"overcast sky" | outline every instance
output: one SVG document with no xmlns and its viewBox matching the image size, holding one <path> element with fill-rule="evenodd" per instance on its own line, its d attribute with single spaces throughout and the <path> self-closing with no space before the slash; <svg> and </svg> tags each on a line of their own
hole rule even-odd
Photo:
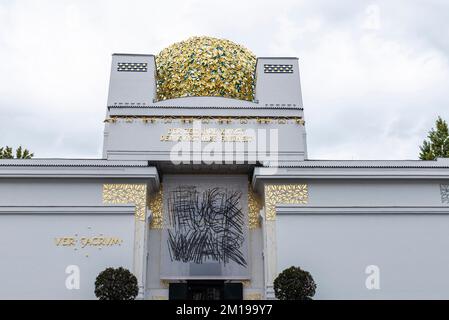
<svg viewBox="0 0 449 320">
<path fill-rule="evenodd" d="M 103 126 L 112 53 L 157 53 L 169 44 L 197 35 L 225 38 L 246 46 L 258 56 L 299 56 L 308 143 L 309 159 L 417 159 L 419 147 L 438 114 L 449 120 L 449 1 L 438 0 L 376 1 L 345 0 L 337 1 L 230 1 L 181 1 L 41 0 L 0 0 L 0 145 L 16 146 L 23 144 L 35 152 L 36 157 L 101 157 Z"/>
</svg>

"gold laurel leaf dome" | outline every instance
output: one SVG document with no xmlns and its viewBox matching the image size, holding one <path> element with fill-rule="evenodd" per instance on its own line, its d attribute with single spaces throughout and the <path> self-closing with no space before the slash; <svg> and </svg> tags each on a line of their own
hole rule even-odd
<svg viewBox="0 0 449 320">
<path fill-rule="evenodd" d="M 252 101 L 254 97 L 256 56 L 250 51 L 244 47 L 228 40 L 209 37 L 192 37 L 186 40 L 176 43 L 162 50 L 156 57 L 157 81 L 157 94 L 158 100 L 163 100 L 191 96 L 217 96 Z"/>
</svg>

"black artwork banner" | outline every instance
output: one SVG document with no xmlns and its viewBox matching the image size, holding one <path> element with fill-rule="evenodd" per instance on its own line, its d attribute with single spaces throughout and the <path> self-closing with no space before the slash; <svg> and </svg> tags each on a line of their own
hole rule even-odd
<svg viewBox="0 0 449 320">
<path fill-rule="evenodd" d="M 238 177 L 230 176 L 225 179 L 221 177 L 215 179 L 198 176 L 189 176 L 181 178 L 166 178 L 164 182 L 164 224 L 161 230 L 161 258 L 160 278 L 189 280 L 206 279 L 224 280 L 235 279 L 250 279 L 248 239 L 248 201 L 247 197 L 248 183 L 245 177 Z"/>
</svg>

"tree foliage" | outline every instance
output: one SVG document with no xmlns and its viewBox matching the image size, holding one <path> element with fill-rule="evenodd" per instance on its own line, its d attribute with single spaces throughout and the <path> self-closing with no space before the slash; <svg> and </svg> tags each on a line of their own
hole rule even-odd
<svg viewBox="0 0 449 320">
<path fill-rule="evenodd" d="M 95 283 L 95 293 L 96 297 L 100 300 L 134 300 L 138 293 L 138 289 L 137 278 L 128 270 L 120 267 L 118 268 L 108 268 L 101 272 L 97 277 Z"/>
<path fill-rule="evenodd" d="M 447 122 L 440 117 L 439 116 L 435 123 L 435 128 L 432 128 L 429 132 L 427 138 L 420 147 L 420 151 L 419 158 L 422 160 L 434 160 L 439 157 L 449 157 L 449 131 Z"/>
<path fill-rule="evenodd" d="M 30 159 L 35 155 L 32 153 L 27 149 L 20 146 L 14 152 L 12 147 L 7 146 L 5 147 L 0 147 L 0 159 L 12 159 L 16 158 L 17 159 Z"/>
<path fill-rule="evenodd" d="M 274 281 L 274 289 L 276 298 L 280 300 L 310 300 L 315 294 L 316 289 L 316 285 L 310 273 L 301 269 L 300 267 L 291 266 L 280 273 Z"/>
</svg>

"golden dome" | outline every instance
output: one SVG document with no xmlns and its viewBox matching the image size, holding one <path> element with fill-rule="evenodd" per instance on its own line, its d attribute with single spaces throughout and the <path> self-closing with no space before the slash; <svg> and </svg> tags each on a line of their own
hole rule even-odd
<svg viewBox="0 0 449 320">
<path fill-rule="evenodd" d="M 190 96 L 218 96 L 252 101 L 254 97 L 254 79 L 256 60 L 256 56 L 247 49 L 228 40 L 209 37 L 192 37 L 186 40 L 176 43 L 164 49 L 156 56 L 157 76 L 157 94 L 158 100 L 162 100 Z"/>
</svg>

